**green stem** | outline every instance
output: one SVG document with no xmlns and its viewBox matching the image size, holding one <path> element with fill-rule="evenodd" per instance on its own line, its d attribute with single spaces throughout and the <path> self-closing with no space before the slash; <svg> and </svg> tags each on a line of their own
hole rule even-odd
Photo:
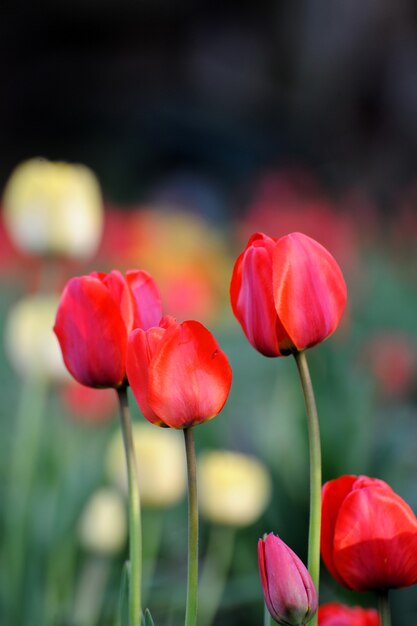
<svg viewBox="0 0 417 626">
<path fill-rule="evenodd" d="M 272 622 L 272 619 L 267 606 L 265 602 L 264 604 L 264 613 L 263 626 L 271 626 Z"/>
<path fill-rule="evenodd" d="M 312 383 L 305 352 L 303 351 L 295 353 L 295 358 L 300 378 L 304 396 L 307 416 L 309 441 L 310 471 L 310 511 L 309 530 L 308 553 L 308 569 L 316 589 L 318 595 L 319 591 L 320 557 L 321 504 L 322 473 L 321 466 L 321 449 L 320 442 L 319 423 Z M 317 614 L 311 621 L 311 626 L 317 625 Z"/>
<path fill-rule="evenodd" d="M 152 510 L 148 508 L 144 513 L 142 521 L 143 527 L 143 536 L 147 538 L 143 548 L 143 570 L 144 578 L 143 605 L 145 606 L 152 586 L 162 535 L 164 516 L 163 510 Z"/>
<path fill-rule="evenodd" d="M 23 592 L 26 572 L 25 561 L 29 547 L 28 543 L 33 535 L 33 523 L 31 512 L 34 500 L 38 496 L 37 487 L 35 483 L 37 466 L 41 450 L 46 412 L 46 404 L 49 386 L 47 380 L 27 379 L 23 383 L 19 399 L 19 403 L 13 426 L 15 430 L 11 446 L 12 450 L 8 465 L 9 470 L 8 501 L 5 512 L 4 544 L 9 552 L 9 571 L 6 582 L 12 586 L 8 594 L 15 594 L 19 597 Z M 19 615 L 24 608 L 20 602 L 11 608 L 14 617 L 12 621 L 16 623 L 20 620 Z"/>
<path fill-rule="evenodd" d="M 226 581 L 232 558 L 236 531 L 234 527 L 222 526 L 211 526 L 206 554 L 200 580 L 200 586 L 201 592 L 199 606 L 199 626 L 210 626 L 213 621 L 219 607 L 225 587 Z"/>
<path fill-rule="evenodd" d="M 191 427 L 184 429 L 185 446 L 187 462 L 188 484 L 188 570 L 187 593 L 185 626 L 195 626 L 197 617 L 198 576 L 198 507 L 197 494 L 196 461 L 193 431 Z"/>
<path fill-rule="evenodd" d="M 132 427 L 128 404 L 127 387 L 123 386 L 117 390 L 119 402 L 120 416 L 125 451 L 128 479 L 129 509 L 129 544 L 131 575 L 129 589 L 129 604 L 130 626 L 140 626 L 141 620 L 141 567 L 142 553 L 140 499 L 138 476 L 132 432 Z"/>
<path fill-rule="evenodd" d="M 380 593 L 378 597 L 378 606 L 381 626 L 391 626 L 391 617 L 389 599 L 389 591 L 387 590 Z"/>
</svg>

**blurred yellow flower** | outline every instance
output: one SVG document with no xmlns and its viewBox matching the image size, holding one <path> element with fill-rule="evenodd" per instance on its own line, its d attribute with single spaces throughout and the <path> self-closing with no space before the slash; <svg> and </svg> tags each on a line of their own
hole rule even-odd
<svg viewBox="0 0 417 626">
<path fill-rule="evenodd" d="M 221 450 L 203 452 L 200 456 L 198 464 L 199 498 L 201 512 L 209 521 L 219 524 L 235 526 L 248 526 L 261 516 L 270 501 L 271 493 L 271 479 L 265 466 L 256 458 L 239 453 Z"/>
<path fill-rule="evenodd" d="M 5 346 L 7 354 L 12 365 L 18 374 L 25 378 L 33 378 L 59 380 L 69 380 L 69 375 L 64 365 L 58 342 L 52 330 L 59 301 L 59 295 L 51 294 L 36 294 L 24 298 L 16 303 L 9 311 L 5 326 Z"/>
<path fill-rule="evenodd" d="M 84 548 L 95 553 L 106 555 L 110 555 L 119 552 L 124 546 L 127 536 L 127 524 L 125 506 L 124 500 L 116 490 L 111 488 L 101 488 L 96 491 L 87 502 L 83 510 L 79 521 L 78 530 L 79 541 Z"/>
<path fill-rule="evenodd" d="M 4 192 L 4 215 L 6 227 L 15 245 L 22 250 L 29 253 L 66 255 L 76 257 L 84 257 L 92 255 L 97 249 L 102 233 L 103 219 L 102 196 L 97 179 L 90 169 L 82 165 L 75 165 L 36 158 L 24 162 L 16 167 L 9 179 Z"/>
<path fill-rule="evenodd" d="M 133 435 L 137 461 L 141 494 L 141 501 L 144 506 L 157 507 L 167 507 L 176 503 L 184 496 L 186 485 L 186 476 L 185 457 L 181 435 L 171 429 L 162 429 L 142 424 L 133 424 Z M 107 455 L 107 469 L 110 479 L 127 493 L 126 467 L 121 433 L 117 431 L 110 443 Z"/>
</svg>

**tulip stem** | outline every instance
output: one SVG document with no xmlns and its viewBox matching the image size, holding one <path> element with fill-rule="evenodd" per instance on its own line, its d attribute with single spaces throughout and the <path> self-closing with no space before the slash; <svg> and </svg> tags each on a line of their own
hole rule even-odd
<svg viewBox="0 0 417 626">
<path fill-rule="evenodd" d="M 272 622 L 272 619 L 267 606 L 265 602 L 264 604 L 264 613 L 263 626 L 271 626 Z"/>
<path fill-rule="evenodd" d="M 198 511 L 197 490 L 196 461 L 193 429 L 190 427 L 184 429 L 185 446 L 187 463 L 188 483 L 188 572 L 185 626 L 195 626 L 197 617 L 198 581 Z"/>
<path fill-rule="evenodd" d="M 130 626 L 140 626 L 141 620 L 141 568 L 142 552 L 141 529 L 140 497 L 137 467 L 132 432 L 132 425 L 128 405 L 127 386 L 122 386 L 117 390 L 119 402 L 120 416 L 126 460 L 128 479 L 129 509 L 129 546 L 131 575 L 129 589 L 129 604 Z"/>
<path fill-rule="evenodd" d="M 381 626 L 391 626 L 391 619 L 389 599 L 389 591 L 387 590 L 378 595 L 378 604 Z"/>
<path fill-rule="evenodd" d="M 319 590 L 320 558 L 321 503 L 322 474 L 321 465 L 321 453 L 319 423 L 317 410 L 311 378 L 305 352 L 301 351 L 294 354 L 300 378 L 304 396 L 307 416 L 309 441 L 310 465 L 310 508 L 308 554 L 308 569 L 316 589 L 318 596 Z M 311 626 L 317 625 L 317 615 L 311 621 Z"/>
</svg>

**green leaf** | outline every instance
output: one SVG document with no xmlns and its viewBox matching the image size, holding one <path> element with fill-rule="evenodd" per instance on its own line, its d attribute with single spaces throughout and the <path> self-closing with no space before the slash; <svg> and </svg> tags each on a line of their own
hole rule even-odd
<svg viewBox="0 0 417 626">
<path fill-rule="evenodd" d="M 148 608 L 146 608 L 143 617 L 143 626 L 154 626 L 154 622 L 150 612 Z"/>
<path fill-rule="evenodd" d="M 131 569 L 130 562 L 126 561 L 123 568 L 122 573 L 119 596 L 118 611 L 118 617 L 117 626 L 130 626 L 129 607 L 129 597 L 130 583 Z"/>
</svg>

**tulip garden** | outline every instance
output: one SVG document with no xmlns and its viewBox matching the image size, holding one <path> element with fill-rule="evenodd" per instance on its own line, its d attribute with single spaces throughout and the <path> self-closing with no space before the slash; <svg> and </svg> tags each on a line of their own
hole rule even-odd
<svg viewBox="0 0 417 626">
<path fill-rule="evenodd" d="M 258 183 L 239 215 L 219 229 L 215 223 L 175 207 L 110 207 L 103 202 L 98 181 L 88 168 L 33 159 L 15 169 L 4 190 L 2 211 L 1 306 L 4 339 L 0 365 L 2 375 L 0 549 L 0 623 L 5 626 L 272 626 L 399 626 L 417 623 L 417 474 L 415 275 L 416 214 L 410 209 L 413 189 L 406 190 L 394 216 L 384 215 L 369 197 L 333 196 L 317 182 L 306 189 L 295 176 L 279 170 Z"/>
</svg>

